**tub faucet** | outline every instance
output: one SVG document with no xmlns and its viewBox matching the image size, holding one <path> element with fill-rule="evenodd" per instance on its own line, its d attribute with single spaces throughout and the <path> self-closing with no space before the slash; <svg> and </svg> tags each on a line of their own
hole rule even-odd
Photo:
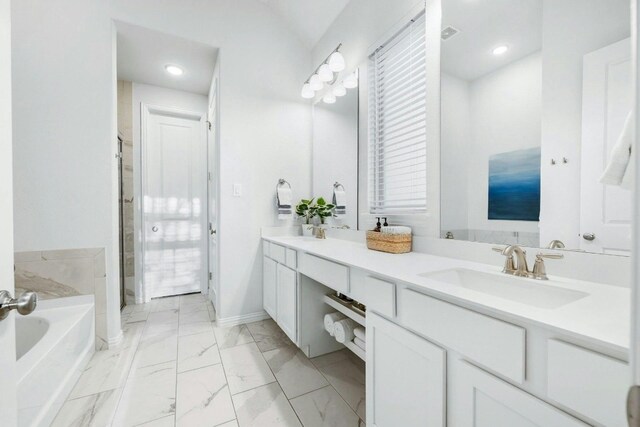
<svg viewBox="0 0 640 427">
<path fill-rule="evenodd" d="M 16 309 L 20 315 L 27 315 L 33 312 L 37 305 L 37 293 L 29 291 L 23 293 L 15 300 L 8 291 L 2 290 L 0 293 L 0 321 L 8 317 L 10 311 Z"/>
</svg>

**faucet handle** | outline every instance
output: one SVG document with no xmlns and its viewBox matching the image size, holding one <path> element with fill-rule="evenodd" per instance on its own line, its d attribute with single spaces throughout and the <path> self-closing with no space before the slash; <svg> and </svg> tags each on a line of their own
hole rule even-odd
<svg viewBox="0 0 640 427">
<path fill-rule="evenodd" d="M 565 256 L 561 254 L 549 253 L 544 253 L 540 252 L 536 255 L 536 259 L 532 273 L 532 278 L 539 280 L 548 280 L 548 277 L 546 273 L 546 267 L 544 261 L 545 258 L 550 259 L 561 259 Z"/>
<path fill-rule="evenodd" d="M 494 247 L 493 246 L 492 250 L 506 256 L 506 257 L 503 269 L 503 273 L 512 274 L 516 271 L 515 264 L 513 254 L 505 254 L 505 252 L 506 248 Z"/>
</svg>

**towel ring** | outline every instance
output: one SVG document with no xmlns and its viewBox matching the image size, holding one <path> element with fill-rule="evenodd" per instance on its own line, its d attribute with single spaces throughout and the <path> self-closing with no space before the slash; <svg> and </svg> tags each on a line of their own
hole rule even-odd
<svg viewBox="0 0 640 427">
<path fill-rule="evenodd" d="M 340 183 L 339 182 L 335 182 L 333 186 L 334 188 L 334 190 L 338 190 L 338 189 L 342 188 L 343 191 L 346 191 L 344 186 Z"/>
<path fill-rule="evenodd" d="M 278 184 L 276 186 L 276 193 L 278 189 L 279 188 L 285 185 L 290 189 L 292 188 L 290 183 L 284 179 L 283 180 L 282 178 L 278 180 Z"/>
</svg>

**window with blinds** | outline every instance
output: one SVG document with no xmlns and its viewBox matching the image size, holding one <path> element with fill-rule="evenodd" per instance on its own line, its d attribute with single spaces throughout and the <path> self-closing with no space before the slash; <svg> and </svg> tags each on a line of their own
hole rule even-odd
<svg viewBox="0 0 640 427">
<path fill-rule="evenodd" d="M 427 202 L 426 87 L 426 74 L 425 15 L 421 14 L 369 57 L 369 198 L 370 214 L 409 214 L 427 212 Z"/>
</svg>

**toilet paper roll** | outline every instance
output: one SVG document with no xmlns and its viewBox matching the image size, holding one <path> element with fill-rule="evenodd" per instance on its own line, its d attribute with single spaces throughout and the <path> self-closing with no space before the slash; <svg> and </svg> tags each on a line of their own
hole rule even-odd
<svg viewBox="0 0 640 427">
<path fill-rule="evenodd" d="M 346 316 L 341 313 L 337 312 L 335 312 L 331 313 L 325 314 L 324 319 L 324 327 L 327 332 L 332 336 L 334 335 L 334 324 L 335 322 L 346 318 Z"/>
<path fill-rule="evenodd" d="M 355 338 L 354 330 L 358 325 L 356 322 L 350 319 L 344 319 L 338 321 L 334 323 L 334 336 L 337 342 L 344 343 L 351 341 Z"/>
</svg>

